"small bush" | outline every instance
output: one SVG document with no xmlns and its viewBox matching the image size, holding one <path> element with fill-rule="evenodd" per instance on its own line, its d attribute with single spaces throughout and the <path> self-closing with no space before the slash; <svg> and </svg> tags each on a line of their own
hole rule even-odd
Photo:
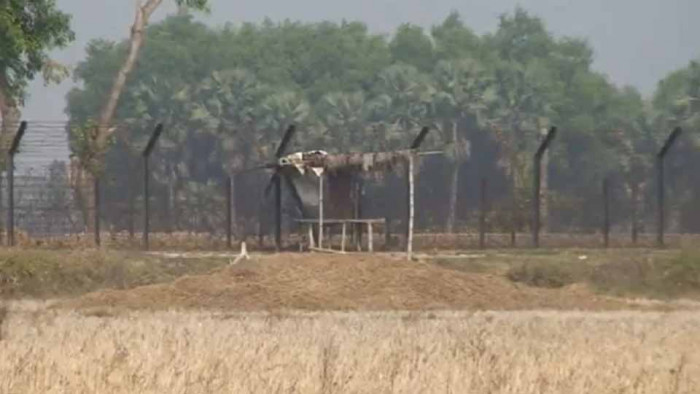
<svg viewBox="0 0 700 394">
<path fill-rule="evenodd" d="M 526 284 L 530 286 L 549 288 L 560 288 L 575 283 L 589 283 L 596 291 L 622 296 L 641 296 L 657 298 L 665 298 L 685 296 L 691 297 L 700 295 L 700 250 L 686 250 L 674 255 L 663 254 L 652 256 L 636 256 L 632 258 L 614 258 L 614 260 L 598 263 L 583 262 L 541 261 L 524 263 L 508 269 L 506 276 L 512 281 Z"/>
<path fill-rule="evenodd" d="M 606 263 L 596 267 L 589 280 L 597 289 L 622 295 L 635 294 L 662 298 L 684 296 L 692 296 L 700 293 L 700 251 L 683 251 L 677 257 L 661 259 L 647 259 L 631 261 L 618 261 Z"/>
<path fill-rule="evenodd" d="M 584 265 L 576 266 L 570 263 L 550 262 L 534 262 L 519 265 L 511 268 L 506 274 L 507 278 L 514 282 L 524 283 L 530 286 L 549 288 L 560 288 L 578 282 L 587 280 L 586 273 L 586 269 Z"/>
</svg>

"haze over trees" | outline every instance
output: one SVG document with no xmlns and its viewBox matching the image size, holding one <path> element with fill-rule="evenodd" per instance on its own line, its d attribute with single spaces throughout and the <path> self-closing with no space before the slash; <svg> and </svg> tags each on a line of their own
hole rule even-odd
<svg viewBox="0 0 700 394">
<path fill-rule="evenodd" d="M 700 121 L 700 66 L 694 63 L 662 80 L 652 101 L 647 101 L 633 88 L 616 86 L 591 68 L 593 49 L 581 38 L 552 36 L 540 19 L 519 8 L 502 16 L 497 30 L 478 36 L 454 13 L 428 31 L 411 24 L 402 25 L 390 36 L 371 34 L 362 22 L 331 23 L 267 22 L 211 27 L 195 21 L 185 10 L 145 29 L 146 40 L 135 59 L 110 117 L 105 117 L 105 104 L 115 91 L 115 77 L 133 52 L 133 39 L 122 42 L 95 40 L 88 45 L 86 58 L 73 73 L 80 86 L 69 93 L 67 110 L 71 124 L 71 147 L 76 154 L 93 149 L 83 143 L 86 124 L 114 124 L 125 129 L 107 151 L 106 166 L 125 165 L 137 146 L 142 146 L 156 120 L 168 125 L 161 144 L 164 160 L 157 162 L 154 175 L 168 197 L 162 208 L 166 212 L 186 212 L 217 203 L 221 178 L 230 172 L 269 160 L 283 130 L 291 123 L 298 124 L 297 148 L 336 151 L 375 150 L 403 148 L 422 124 L 435 128 L 429 144 L 446 149 L 448 161 L 423 163 L 432 176 L 421 183 L 422 198 L 434 208 L 421 219 L 425 225 L 440 225 L 450 231 L 470 217 L 479 177 L 488 176 L 495 195 L 516 194 L 523 208 L 529 205 L 532 155 L 543 133 L 554 124 L 562 131 L 550 156 L 545 186 L 550 190 L 545 209 L 551 230 L 597 225 L 598 219 L 587 213 L 598 204 L 601 179 L 613 176 L 622 196 L 647 215 L 654 153 L 672 126 L 683 125 L 692 133 Z M 700 223 L 700 215 L 691 203 L 700 190 L 677 192 L 685 211 L 679 215 L 686 227 Z M 113 198 L 121 198 L 130 177 L 124 170 L 110 175 Z M 513 220 L 510 209 L 494 209 L 493 225 L 505 227 Z M 516 219 L 521 227 L 527 227 L 527 209 L 521 209 L 523 216 Z M 697 159 L 690 148 L 682 154 L 685 163 Z M 501 198 L 495 208 L 505 208 L 513 203 Z"/>
</svg>

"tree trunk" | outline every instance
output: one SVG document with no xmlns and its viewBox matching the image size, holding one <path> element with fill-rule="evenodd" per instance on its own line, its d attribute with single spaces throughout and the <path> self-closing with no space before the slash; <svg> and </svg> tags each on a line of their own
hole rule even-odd
<svg viewBox="0 0 700 394">
<path fill-rule="evenodd" d="M 0 217 L 0 245 L 2 242 L 2 233 L 4 230 L 4 218 L 2 200 L 3 200 L 2 173 L 6 169 L 8 152 L 13 138 L 19 126 L 21 115 L 16 102 L 10 95 L 8 91 L 9 90 L 4 76 L 0 74 Z"/>
<path fill-rule="evenodd" d="M 451 175 L 449 195 L 448 212 L 445 229 L 446 233 L 453 233 L 456 220 L 457 205 L 458 199 L 459 184 L 461 160 L 455 149 L 455 156 Z M 452 140 L 455 145 L 458 143 L 458 135 L 457 130 L 458 126 L 457 122 L 452 122 Z"/>
<path fill-rule="evenodd" d="M 11 142 L 19 126 L 21 114 L 16 102 L 10 95 L 8 91 L 8 87 L 4 76 L 0 75 L 0 160 L 1 170 L 5 168 L 7 156 Z"/>
<path fill-rule="evenodd" d="M 86 231 L 91 231 L 94 224 L 94 177 L 100 175 L 90 168 L 98 168 L 101 163 L 109 138 L 115 129 L 111 125 L 122 93 L 126 85 L 127 79 L 134 67 L 144 40 L 144 31 L 152 14 L 162 2 L 162 0 L 147 0 L 144 5 L 141 0 L 137 0 L 136 14 L 131 30 L 128 54 L 114 80 L 107 100 L 100 114 L 92 148 L 94 159 L 99 163 L 80 163 L 79 175 L 75 186 L 76 198 L 81 205 L 86 225 Z"/>
<path fill-rule="evenodd" d="M 71 186 L 77 207 L 80 210 L 83 221 L 83 231 L 87 232 L 91 230 L 94 222 L 94 218 L 90 213 L 93 202 L 91 196 L 95 197 L 92 191 L 94 182 L 91 182 L 92 178 L 89 172 L 84 167 L 83 163 L 79 163 L 77 159 L 71 159 L 70 168 L 70 186 Z"/>
<path fill-rule="evenodd" d="M 631 217 L 632 215 L 631 224 L 631 235 L 633 244 L 637 245 L 639 226 L 640 200 L 639 197 L 639 186 L 635 181 L 631 185 L 631 192 L 632 208 Z"/>
<path fill-rule="evenodd" d="M 162 0 L 147 0 L 144 5 L 138 0 L 137 3 L 136 13 L 129 40 L 129 50 L 126 58 L 114 80 L 107 101 L 100 114 L 96 142 L 96 147 L 99 151 L 105 148 L 109 137 L 113 129 L 110 128 L 121 95 L 126 85 L 127 79 L 134 67 L 144 40 L 145 29 L 152 14 L 162 2 Z"/>
</svg>

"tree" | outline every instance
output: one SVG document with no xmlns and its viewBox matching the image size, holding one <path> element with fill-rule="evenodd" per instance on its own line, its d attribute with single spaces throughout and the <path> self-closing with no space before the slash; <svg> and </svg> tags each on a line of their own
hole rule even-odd
<svg viewBox="0 0 700 394">
<path fill-rule="evenodd" d="M 135 18 L 132 26 L 126 55 L 114 78 L 106 100 L 100 110 L 93 130 L 85 135 L 89 137 L 84 141 L 89 153 L 81 158 L 80 165 L 82 174 L 78 177 L 81 181 L 81 185 L 76 185 L 75 191 L 83 195 L 77 199 L 84 202 L 88 206 L 94 206 L 94 193 L 89 192 L 93 190 L 94 178 L 99 177 L 110 138 L 117 128 L 113 126 L 113 121 L 120 98 L 127 84 L 127 80 L 135 65 L 145 38 L 146 27 L 153 12 L 162 4 L 163 0 L 141 0 L 137 0 Z M 207 9 L 207 0 L 176 0 L 178 5 L 192 6 L 198 9 Z M 88 229 L 94 222 L 95 210 L 89 210 L 86 217 Z"/>
<path fill-rule="evenodd" d="M 469 158 L 470 146 L 465 129 L 483 127 L 484 116 L 494 92 L 491 86 L 491 78 L 477 61 L 465 58 L 457 61 L 443 61 L 438 64 L 435 70 L 434 80 L 437 92 L 434 99 L 435 114 L 437 118 L 437 128 L 442 131 L 444 141 L 452 146 L 448 153 L 453 162 L 453 168 L 450 183 L 449 198 L 449 209 L 445 228 L 448 233 L 453 233 L 456 218 L 461 164 Z"/>
<path fill-rule="evenodd" d="M 392 57 L 395 61 L 416 67 L 419 70 L 425 72 L 432 70 L 434 62 L 434 55 L 433 44 L 429 36 L 426 35 L 421 27 L 409 24 L 402 24 L 398 29 L 389 46 Z"/>
<path fill-rule="evenodd" d="M 135 65 L 145 38 L 145 30 L 154 11 L 162 4 L 163 0 L 142 0 L 137 0 L 135 18 L 131 30 L 127 54 L 114 79 L 106 101 L 100 112 L 92 149 L 101 154 L 104 152 L 108 139 L 113 131 L 112 124 L 113 120 L 119 101 L 127 82 L 127 80 Z M 176 0 L 177 5 L 183 5 L 199 9 L 206 9 L 208 0 Z"/>
<path fill-rule="evenodd" d="M 488 51 L 482 50 L 482 44 L 479 36 L 475 34 L 472 30 L 465 26 L 460 16 L 457 12 L 453 12 L 439 25 L 435 26 L 431 29 L 431 33 L 434 43 L 434 50 L 436 59 L 443 60 L 456 60 L 468 58 L 476 59 L 477 58 L 485 62 L 484 55 L 488 55 Z"/>
<path fill-rule="evenodd" d="M 39 0 L 9 1 L 5 0 L 0 7 L 0 117 L 2 121 L 0 128 L 0 139 L 2 143 L 3 163 L 7 145 L 19 120 L 19 108 L 24 100 L 28 83 L 35 78 L 38 73 L 42 73 L 47 81 L 53 81 L 65 74 L 65 68 L 49 59 L 48 53 L 51 49 L 64 47 L 75 38 L 70 26 L 70 16 L 58 10 L 54 0 Z"/>
<path fill-rule="evenodd" d="M 690 231 L 696 231 L 700 229 L 700 211 L 697 207 L 697 199 L 700 194 L 700 190 L 695 173 L 686 169 L 697 167 L 700 163 L 700 155 L 696 152 L 700 146 L 700 139 L 697 132 L 700 128 L 700 61 L 692 61 L 688 66 L 669 75 L 660 82 L 653 99 L 654 111 L 652 122 L 655 131 L 656 149 L 661 145 L 671 129 L 679 126 L 684 129 L 683 136 L 670 160 L 668 173 L 673 174 L 669 182 L 671 198 L 675 200 L 680 208 L 674 213 L 678 214 L 678 223 L 683 230 Z"/>
<path fill-rule="evenodd" d="M 320 121 L 321 135 L 316 136 L 317 143 L 321 146 L 335 146 L 337 151 L 360 151 L 368 148 L 376 143 L 373 137 L 365 133 L 368 124 L 366 99 L 362 91 L 352 93 L 338 92 L 331 92 L 324 95 L 316 107 L 316 114 Z"/>
<path fill-rule="evenodd" d="M 375 131 L 379 133 L 378 138 L 381 142 L 380 149 L 389 149 L 404 148 L 408 139 L 406 135 L 420 129 L 429 119 L 431 102 L 434 93 L 434 89 L 428 76 L 419 72 L 415 67 L 403 64 L 396 64 L 385 69 L 379 74 L 374 93 L 374 99 L 368 104 L 369 118 Z"/>
<path fill-rule="evenodd" d="M 519 206 L 513 208 L 522 215 L 515 219 L 518 227 L 525 221 L 526 203 L 529 197 L 529 185 L 532 156 L 541 138 L 541 132 L 549 123 L 550 107 L 546 86 L 546 71 L 541 63 L 535 62 L 525 65 L 508 61 L 500 61 L 495 71 L 494 78 L 496 88 L 495 97 L 489 109 L 488 122 L 501 148 L 501 154 L 499 161 L 510 181 L 510 191 Z"/>
<path fill-rule="evenodd" d="M 534 59 L 545 59 L 551 56 L 551 51 L 554 44 L 552 37 L 547 31 L 541 19 L 532 16 L 522 8 L 518 7 L 512 15 L 505 14 L 501 16 L 498 31 L 492 36 L 487 38 L 487 43 L 496 53 L 501 60 L 506 61 L 524 64 L 529 62 Z"/>
<path fill-rule="evenodd" d="M 497 31 L 483 36 L 475 35 L 454 13 L 426 34 L 419 28 L 406 24 L 389 37 L 368 33 L 365 24 L 354 22 L 331 23 L 263 22 L 213 28 L 194 21 L 185 11 L 149 28 L 137 64 L 127 78 L 111 123 L 128 126 L 129 144 L 117 139 L 106 160 L 110 166 L 124 161 L 128 149 L 142 146 L 157 119 L 169 122 L 153 161 L 157 193 L 170 186 L 168 202 L 159 207 L 208 217 L 199 224 L 214 223 L 217 203 L 213 198 L 207 213 L 187 201 L 204 201 L 205 195 L 219 193 L 211 186 L 230 171 L 268 162 L 284 129 L 292 122 L 299 127 L 294 149 L 319 148 L 332 151 L 402 149 L 422 125 L 435 124 L 442 132 L 438 139 L 453 160 L 448 167 L 433 159 L 422 161 L 437 176 L 421 177 L 420 198 L 445 207 L 448 228 L 453 228 L 456 208 L 473 201 L 472 188 L 457 188 L 477 173 L 492 178 L 494 199 L 511 183 L 528 199 L 532 156 L 544 128 L 554 123 L 562 130 L 551 156 L 550 185 L 576 215 L 566 219 L 570 223 L 582 218 L 598 227 L 595 218 L 579 205 L 597 201 L 602 175 L 628 165 L 628 157 L 641 158 L 654 135 L 646 122 L 645 102 L 632 91 L 617 88 L 591 69 L 592 50 L 585 41 L 574 38 L 557 38 L 548 33 L 541 21 L 518 9 L 514 14 L 504 15 Z M 95 114 L 99 114 L 132 47 L 132 40 L 115 43 L 96 40 L 89 45 L 87 59 L 76 67 L 75 76 L 80 85 L 69 94 L 69 112 L 76 131 L 74 153 L 80 157 L 84 140 L 89 152 L 94 151 L 93 134 L 99 127 Z M 259 202 L 259 195 L 242 194 L 239 204 L 251 213 Z M 262 177 L 239 177 L 247 189 L 261 187 Z M 685 77 L 663 97 L 690 96 L 678 90 L 689 82 Z M 450 179 L 449 204 L 444 204 L 444 193 L 438 193 L 441 179 Z M 126 177 L 117 177 L 110 196 L 122 192 Z M 92 131 L 84 126 L 93 118 Z M 425 214 L 437 216 L 434 209 Z"/>
</svg>

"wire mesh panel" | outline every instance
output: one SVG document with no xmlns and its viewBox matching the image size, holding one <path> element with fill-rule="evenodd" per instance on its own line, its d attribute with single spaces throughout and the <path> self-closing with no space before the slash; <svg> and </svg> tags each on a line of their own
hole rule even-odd
<svg viewBox="0 0 700 394">
<path fill-rule="evenodd" d="M 217 152 L 218 143 L 215 137 L 204 132 L 165 127 L 161 136 L 154 144 L 152 152 L 146 157 L 143 150 L 154 132 L 154 127 L 139 126 L 121 129 L 107 156 L 102 181 L 105 196 L 103 202 L 103 216 L 111 232 L 121 234 L 133 243 L 141 243 L 144 239 L 143 234 L 148 224 L 149 240 L 153 248 L 220 248 L 224 246 L 226 234 L 227 177 Z M 183 149 L 183 144 L 189 144 L 189 149 Z M 146 201 L 146 188 L 148 188 L 148 198 Z"/>
<path fill-rule="evenodd" d="M 233 242 L 251 237 L 251 246 L 275 247 L 276 213 L 274 168 L 235 174 L 219 131 L 166 127 L 147 160 L 142 153 L 153 133 L 155 124 L 128 124 L 117 126 L 97 179 L 70 155 L 68 125 L 64 122 L 30 122 L 14 161 L 14 222 L 17 243 L 36 245 L 78 241 L 92 245 L 97 227 L 103 244 L 110 247 L 142 247 L 147 216 L 151 246 L 160 249 L 219 249 L 228 247 L 229 225 Z M 670 148 L 663 162 L 663 190 L 659 189 L 660 173 L 656 147 L 625 155 L 613 149 L 585 149 L 599 137 L 563 133 L 543 156 L 540 178 L 540 239 L 542 247 L 654 246 L 662 239 L 667 245 L 680 245 L 700 232 L 700 211 L 696 204 L 700 191 L 697 168 L 700 158 L 691 135 L 683 135 Z M 446 154 L 424 155 L 418 161 L 415 192 L 415 246 L 417 250 L 522 247 L 533 246 L 535 163 L 532 153 L 505 160 L 497 142 L 484 133 L 471 135 L 472 152 L 460 157 Z M 380 170 L 325 174 L 326 214 L 329 219 L 385 219 L 385 227 L 375 231 L 374 245 L 400 251 L 405 246 L 408 215 L 408 186 L 405 167 L 399 159 L 396 164 Z M 316 216 L 318 212 L 302 212 L 292 188 L 281 178 L 281 221 L 284 247 L 296 246 L 305 237 L 297 219 Z M 0 225 L 8 229 L 8 167 L 0 178 Z M 318 199 L 318 177 L 305 190 L 307 201 Z M 339 243 L 338 228 L 329 228 L 328 240 Z M 597 163 L 614 163 L 614 168 Z"/>
<path fill-rule="evenodd" d="M 663 165 L 659 168 L 661 158 L 657 158 L 656 179 L 656 188 L 662 186 L 664 190 L 656 190 L 655 197 L 655 219 L 657 230 L 657 240 L 668 246 L 677 246 L 694 242 L 696 237 L 700 232 L 700 210 L 698 206 L 700 195 L 700 175 L 696 169 L 700 163 L 700 157 L 694 137 L 691 133 L 683 133 L 669 149 L 663 159 Z M 663 184 L 659 184 L 660 171 L 663 171 Z M 662 226 L 662 233 L 657 226 Z"/>
<path fill-rule="evenodd" d="M 72 182 L 66 124 L 62 122 L 29 122 L 26 133 L 20 144 L 15 160 L 14 181 L 14 215 L 15 229 L 19 243 L 39 243 L 55 240 L 82 239 L 85 231 L 84 215 L 77 204 L 75 189 Z M 8 207 L 7 189 L 5 188 L 3 207 Z M 7 184 L 7 170 L 3 184 Z"/>
</svg>

